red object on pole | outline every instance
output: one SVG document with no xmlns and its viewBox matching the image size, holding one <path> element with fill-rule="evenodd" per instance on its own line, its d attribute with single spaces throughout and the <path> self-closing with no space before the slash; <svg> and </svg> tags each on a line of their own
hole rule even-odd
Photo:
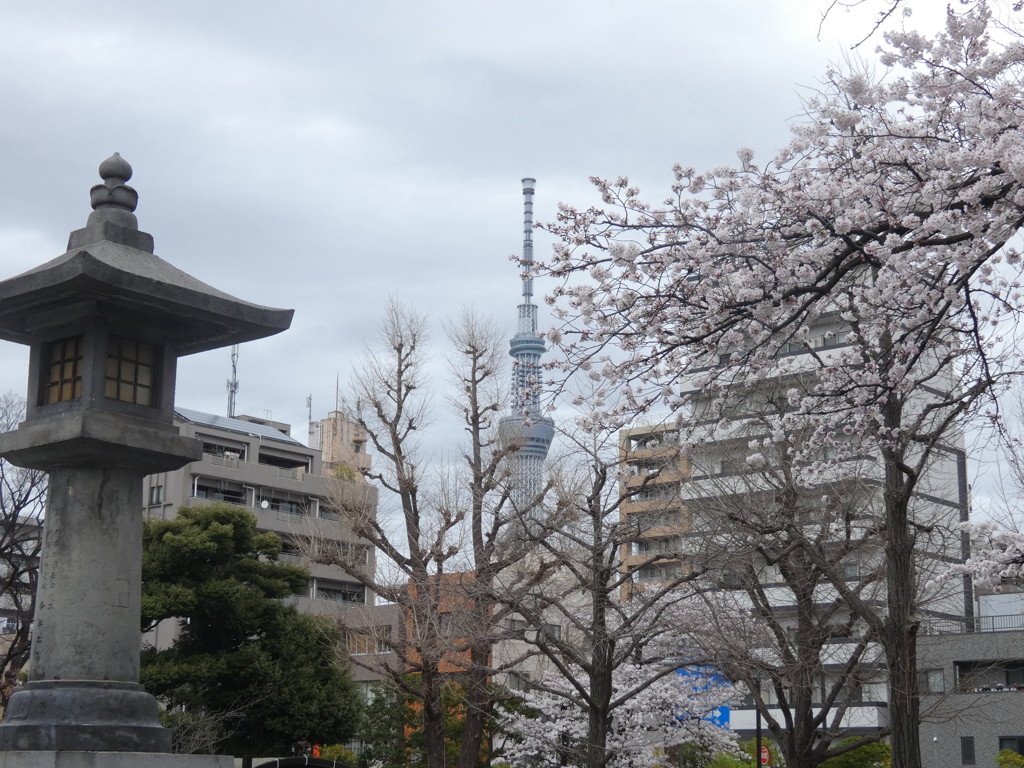
<svg viewBox="0 0 1024 768">
<path fill-rule="evenodd" d="M 771 765 L 771 757 L 769 748 L 766 746 L 762 746 L 760 754 L 760 761 L 761 765 Z"/>
</svg>

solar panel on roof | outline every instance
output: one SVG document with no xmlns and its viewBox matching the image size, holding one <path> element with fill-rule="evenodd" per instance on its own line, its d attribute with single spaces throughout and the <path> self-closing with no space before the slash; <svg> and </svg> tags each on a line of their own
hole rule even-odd
<svg viewBox="0 0 1024 768">
<path fill-rule="evenodd" d="M 184 420 L 194 424 L 238 433 L 246 435 L 257 435 L 265 439 L 277 441 L 288 444 L 302 446 L 303 444 L 297 440 L 270 426 L 234 418 L 205 413 L 185 408 L 175 407 L 175 413 Z"/>
</svg>

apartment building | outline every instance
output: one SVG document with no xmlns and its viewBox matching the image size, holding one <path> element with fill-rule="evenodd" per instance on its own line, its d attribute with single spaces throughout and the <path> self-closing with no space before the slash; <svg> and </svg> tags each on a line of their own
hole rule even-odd
<svg viewBox="0 0 1024 768">
<path fill-rule="evenodd" d="M 218 501 L 245 507 L 255 515 L 260 530 L 278 534 L 284 543 L 280 560 L 305 565 L 310 571 L 310 578 L 303 592 L 292 597 L 299 610 L 318 615 L 332 615 L 355 608 L 372 608 L 376 599 L 373 593 L 338 567 L 306 562 L 301 554 L 301 541 L 312 534 L 340 537 L 338 543 L 371 572 L 376 568 L 376 552 L 370 544 L 347 533 L 337 522 L 325 501 L 329 493 L 337 492 L 339 480 L 325 475 L 321 450 L 308 447 L 293 437 L 287 424 L 250 416 L 225 417 L 183 408 L 175 408 L 175 422 L 183 435 L 203 442 L 203 458 L 175 471 L 150 475 L 144 480 L 143 495 L 147 516 L 167 519 L 175 516 L 179 508 Z M 346 493 L 358 494 L 368 506 L 376 508 L 376 490 L 358 476 L 353 481 L 344 481 Z M 161 648 L 172 642 L 177 628 L 166 626 L 159 628 L 154 643 Z M 336 441 L 337 463 L 346 457 L 340 441 Z M 345 430 L 334 423 L 326 427 L 342 435 Z M 325 422 L 341 419 L 341 414 L 331 414 Z M 372 623 L 372 617 L 359 619 L 360 624 Z"/>
<path fill-rule="evenodd" d="M 679 427 L 674 424 L 657 423 L 623 430 L 620 434 L 620 461 L 624 471 L 621 492 L 624 498 L 620 510 L 621 521 L 633 534 L 633 538 L 622 545 L 620 556 L 621 568 L 634 574 L 623 590 L 623 597 L 627 599 L 633 590 L 646 584 L 669 582 L 680 577 L 687 565 L 681 557 L 683 535 L 691 530 L 689 511 L 682 502 L 680 492 L 682 480 L 690 474 L 690 461 L 681 450 Z"/>
<path fill-rule="evenodd" d="M 998 592 L 978 595 L 976 615 L 972 619 L 927 621 L 922 624 L 918 647 L 922 721 L 920 743 L 922 757 L 931 768 L 955 768 L 975 765 L 994 766 L 996 753 L 1006 748 L 1024 756 L 1024 594 L 1019 586 L 1008 585 Z"/>
<path fill-rule="evenodd" d="M 781 632 L 795 642 L 798 628 L 793 594 L 777 562 L 766 556 L 769 537 L 791 524 L 816 541 L 843 579 L 868 603 L 884 608 L 886 598 L 882 550 L 873 532 L 878 519 L 883 468 L 880 458 L 858 445 L 855 435 L 834 434 L 822 442 L 796 431 L 778 439 L 778 415 L 786 412 L 793 389 L 813 385 L 815 367 L 848 347 L 848 335 L 834 317 L 826 317 L 800 341 L 782 348 L 778 368 L 759 379 L 727 384 L 729 355 L 708 362 L 710 374 L 698 385 L 694 379 L 682 385 L 688 406 L 675 422 L 635 427 L 621 432 L 621 458 L 628 470 L 622 491 L 632 495 L 622 508 L 623 519 L 631 520 L 635 537 L 623 554 L 624 567 L 633 570 L 633 584 L 668 581 L 694 567 L 704 571 L 703 586 L 747 594 L 770 612 Z M 956 526 L 968 517 L 966 458 L 961 437 L 955 435 L 939 448 L 911 503 L 911 516 L 919 524 L 916 562 L 922 587 L 920 613 L 929 620 L 969 622 L 975 614 L 970 582 L 931 580 L 967 555 L 966 542 Z M 853 735 L 888 725 L 887 676 L 880 648 L 872 644 L 865 648 L 849 685 L 841 681 L 847 658 L 864 636 L 865 626 L 853 616 L 833 618 L 836 632 L 825 641 L 811 701 L 824 702 L 842 685 L 835 699 L 845 705 L 837 726 Z M 732 709 L 732 728 L 747 737 L 753 733 L 756 718 L 751 697 Z M 839 595 L 827 580 L 814 587 L 814 604 L 835 606 Z M 914 394 L 922 404 L 942 393 L 938 377 L 933 390 Z M 812 481 L 806 469 L 814 457 L 827 461 Z M 761 692 L 769 708 L 777 701 L 766 683 Z M 751 525 L 740 530 L 737 521 L 750 519 Z"/>
</svg>

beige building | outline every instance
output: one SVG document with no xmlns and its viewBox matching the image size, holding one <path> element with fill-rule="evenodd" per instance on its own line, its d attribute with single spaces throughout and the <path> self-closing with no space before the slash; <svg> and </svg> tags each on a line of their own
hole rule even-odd
<svg viewBox="0 0 1024 768">
<path fill-rule="evenodd" d="M 324 420 L 310 422 L 308 444 L 311 448 L 318 449 L 322 455 L 323 474 L 337 476 L 340 467 L 351 469 L 353 473 L 342 472 L 362 482 L 361 472 L 369 470 L 371 465 L 370 455 L 366 452 L 367 444 L 367 436 L 364 428 L 340 411 L 331 411 Z"/>
<path fill-rule="evenodd" d="M 630 588 L 650 583 L 664 583 L 679 578 L 686 566 L 679 556 L 682 546 L 682 536 L 690 530 L 690 517 L 680 499 L 680 482 L 691 473 L 689 463 L 680 450 L 679 432 L 675 425 L 661 423 L 654 425 L 640 426 L 624 430 L 620 433 L 620 461 L 625 471 L 621 489 L 624 499 L 620 509 L 620 519 L 635 536 L 623 545 L 620 558 L 622 570 L 634 573 L 624 590 L 624 597 L 628 597 Z"/>
</svg>

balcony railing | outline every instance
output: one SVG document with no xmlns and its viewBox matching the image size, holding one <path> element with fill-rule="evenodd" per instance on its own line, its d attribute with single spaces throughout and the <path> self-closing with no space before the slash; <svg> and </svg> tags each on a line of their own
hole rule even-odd
<svg viewBox="0 0 1024 768">
<path fill-rule="evenodd" d="M 211 454 L 204 454 L 208 459 L 210 464 L 217 466 L 220 466 L 237 469 L 239 464 L 239 459 Z"/>
<path fill-rule="evenodd" d="M 249 463 L 243 458 L 236 456 L 231 456 L 218 453 L 204 452 L 204 460 L 212 465 L 235 469 L 239 468 L 240 463 Z M 289 468 L 258 462 L 262 466 L 274 466 L 278 471 L 278 476 L 282 478 L 302 481 L 306 479 L 308 472 L 305 466 L 298 466 Z"/>
<path fill-rule="evenodd" d="M 999 632 L 1024 630 L 1024 614 L 989 616 L 968 618 L 928 619 L 922 622 L 921 633 L 925 635 L 959 634 L 981 632 Z"/>
<path fill-rule="evenodd" d="M 307 518 L 306 514 L 300 511 L 282 509 L 280 508 L 276 508 L 277 516 L 277 520 L 282 522 L 297 523 L 301 522 Z M 272 509 L 274 509 L 272 504 Z"/>
</svg>

